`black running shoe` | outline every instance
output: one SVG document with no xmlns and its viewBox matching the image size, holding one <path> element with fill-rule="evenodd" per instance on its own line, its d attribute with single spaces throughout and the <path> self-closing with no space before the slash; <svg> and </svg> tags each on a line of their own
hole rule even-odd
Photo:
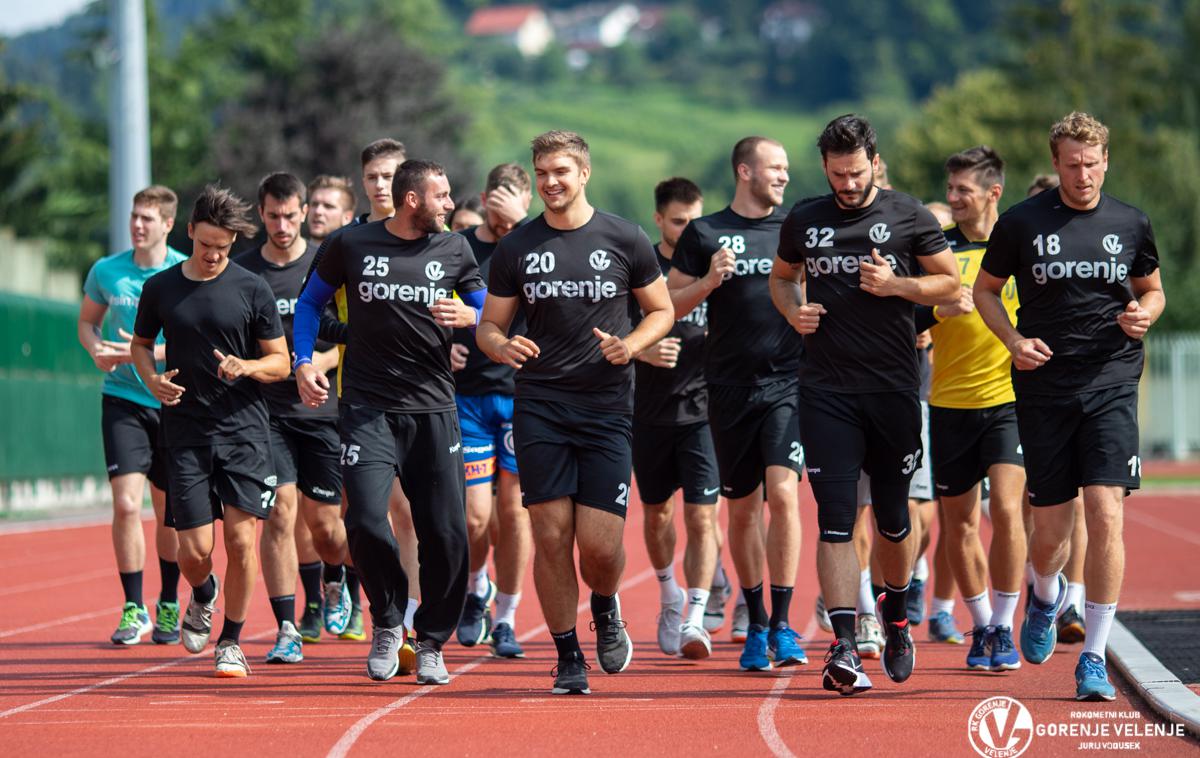
<svg viewBox="0 0 1200 758">
<path fill-rule="evenodd" d="M 872 684 L 864 670 L 859 657 L 848 640 L 836 639 L 825 657 L 825 665 L 822 676 L 822 685 L 824 689 L 837 692 L 843 696 L 850 696 L 871 688 Z"/>
<path fill-rule="evenodd" d="M 910 631 L 910 625 L 907 618 L 899 622 L 888 622 L 884 620 L 882 610 L 883 595 L 879 595 L 875 608 L 876 617 L 884 631 L 885 644 L 881 662 L 885 674 L 894 682 L 901 683 L 905 681 L 911 676 L 915 662 L 915 649 Z"/>
<path fill-rule="evenodd" d="M 612 611 L 595 616 L 590 626 L 597 636 L 597 660 L 604 672 L 610 674 L 618 673 L 627 669 L 632 657 L 632 643 L 626 631 L 626 624 L 620 616 L 619 600 Z"/>
<path fill-rule="evenodd" d="M 577 652 L 568 658 L 559 660 L 557 666 L 550 672 L 555 679 L 551 694 L 564 695 L 583 695 L 590 694 L 588 683 L 587 672 L 590 668 L 581 654 Z"/>
<path fill-rule="evenodd" d="M 466 647 L 472 647 L 483 643 L 487 640 L 491 630 L 488 607 L 496 593 L 495 584 L 489 581 L 489 592 L 482 597 L 473 593 L 468 593 L 456 631 L 456 635 L 460 644 Z"/>
</svg>

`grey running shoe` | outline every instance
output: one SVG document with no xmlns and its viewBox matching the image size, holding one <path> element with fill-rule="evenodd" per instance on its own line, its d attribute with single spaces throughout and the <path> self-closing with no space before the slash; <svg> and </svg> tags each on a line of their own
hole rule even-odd
<svg viewBox="0 0 1200 758">
<path fill-rule="evenodd" d="M 125 645 L 134 645 L 139 643 L 144 636 L 153 629 L 147 608 L 132 602 L 126 602 L 123 607 L 121 619 L 119 625 L 110 638 L 114 644 Z"/>
<path fill-rule="evenodd" d="M 417 657 L 417 669 L 416 680 L 418 684 L 432 684 L 443 685 L 449 683 L 450 678 L 444 662 L 440 645 L 432 640 L 418 641 L 416 649 Z"/>
<path fill-rule="evenodd" d="M 367 671 L 369 678 L 378 681 L 385 681 L 395 676 L 400 666 L 399 657 L 400 648 L 405 642 L 406 633 L 403 624 L 392 628 L 380 627 L 373 627 L 372 634 L 372 644 L 367 660 Z"/>
<path fill-rule="evenodd" d="M 748 638 L 749 618 L 748 607 L 744 604 L 736 604 L 733 612 L 730 633 L 730 637 L 731 641 L 744 643 Z"/>
<path fill-rule="evenodd" d="M 250 672 L 250 667 L 239 645 L 231 640 L 224 640 L 218 644 L 215 650 L 215 676 L 223 678 L 245 678 Z"/>
<path fill-rule="evenodd" d="M 552 694 L 561 695 L 566 694 L 585 695 L 591 692 L 588 685 L 587 672 L 590 668 L 580 653 L 574 653 L 571 657 L 564 659 L 559 659 L 557 666 L 551 672 L 554 679 Z"/>
<path fill-rule="evenodd" d="M 661 651 L 667 655 L 673 656 L 678 654 L 680 647 L 680 628 L 682 621 L 682 614 L 687 601 L 687 594 L 681 589 L 675 602 L 662 605 L 657 620 L 657 641 Z"/>
<path fill-rule="evenodd" d="M 615 608 L 609 612 L 595 616 L 590 626 L 597 636 L 597 659 L 604 673 L 614 674 L 626 670 L 632 658 L 632 644 L 626 630 L 626 624 L 620 616 L 620 604 L 617 598 Z"/>
<path fill-rule="evenodd" d="M 194 588 L 181 625 L 181 640 L 186 650 L 191 653 L 199 653 L 204 649 L 210 637 L 212 629 L 212 618 L 219 595 L 219 580 L 213 575 L 215 589 L 213 599 L 208 603 L 201 603 L 196 599 Z"/>
<path fill-rule="evenodd" d="M 703 625 L 705 630 L 710 633 L 718 631 L 724 623 L 725 617 L 725 605 L 734 590 L 727 581 L 724 585 L 711 585 L 710 592 L 704 615 Z"/>
</svg>

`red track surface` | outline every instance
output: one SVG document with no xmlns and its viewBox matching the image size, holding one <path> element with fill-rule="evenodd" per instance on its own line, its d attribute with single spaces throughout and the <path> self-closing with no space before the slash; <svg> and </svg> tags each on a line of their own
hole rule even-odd
<svg viewBox="0 0 1200 758">
<path fill-rule="evenodd" d="M 269 667 L 261 662 L 275 632 L 263 586 L 258 586 L 243 643 L 255 671 L 246 681 L 213 679 L 211 651 L 193 658 L 177 646 L 116 648 L 107 642 L 121 602 L 106 525 L 0 534 L 0 600 L 5 610 L 0 627 L 0 756 L 36 754 L 140 756 L 265 753 L 298 756 L 395 754 L 418 755 L 573 755 L 604 752 L 625 755 L 973 755 L 967 739 L 967 715 L 985 697 L 1008 694 L 1026 704 L 1037 723 L 1073 722 L 1072 711 L 1137 711 L 1136 723 L 1161 723 L 1121 680 L 1116 704 L 1075 704 L 1072 673 L 1079 647 L 1063 646 L 1049 662 L 1004 675 L 969 673 L 964 668 L 965 647 L 925 643 L 926 626 L 917 627 L 917 673 L 903 686 L 889 682 L 874 661 L 866 662 L 876 689 L 856 698 L 840 698 L 820 689 L 820 662 L 829 641 L 810 621 L 816 586 L 814 559 L 815 515 L 807 485 L 801 485 L 806 544 L 792 610 L 793 625 L 811 637 L 809 667 L 751 675 L 736 670 L 737 649 L 721 629 L 713 658 L 698 664 L 662 657 L 653 640 L 659 597 L 641 542 L 641 517 L 635 505 L 626 528 L 629 563 L 621 599 L 636 652 L 630 669 L 614 677 L 591 671 L 592 697 L 554 697 L 548 693 L 554 656 L 529 579 L 516 625 L 529 657 L 519 661 L 497 660 L 450 643 L 445 655 L 454 680 L 445 687 L 417 687 L 411 676 L 376 685 L 364 677 L 365 643 L 330 641 L 305 646 L 305 663 Z M 1128 568 L 1121 608 L 1195 607 L 1200 601 L 1200 577 L 1194 558 L 1200 545 L 1200 519 L 1195 494 L 1138 494 L 1127 503 Z M 1166 737 L 1142 737 L 1140 751 L 1154 755 L 1200 755 L 1196 742 Z M 1036 736 L 1026 756 L 1079 754 L 1080 738 Z M 585 610 L 578 621 L 586 651 L 592 649 Z M 158 589 L 157 571 L 147 571 L 147 597 Z M 959 602 L 960 627 L 970 626 Z"/>
</svg>

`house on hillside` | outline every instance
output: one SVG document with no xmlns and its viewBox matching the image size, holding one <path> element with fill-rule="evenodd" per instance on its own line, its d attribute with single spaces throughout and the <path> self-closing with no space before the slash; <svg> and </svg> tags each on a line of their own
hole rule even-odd
<svg viewBox="0 0 1200 758">
<path fill-rule="evenodd" d="M 511 44 L 525 57 L 539 56 L 556 36 L 546 13 L 536 4 L 522 4 L 479 8 L 471 14 L 464 30 L 469 37 L 497 39 Z"/>
<path fill-rule="evenodd" d="M 820 11 L 814 5 L 796 0 L 781 0 L 768 6 L 764 9 L 759 31 L 760 38 L 778 48 L 797 48 L 807 43 L 813 34 Z"/>
<path fill-rule="evenodd" d="M 638 24 L 641 14 L 639 7 L 631 3 L 610 2 L 606 3 L 589 3 L 549 14 L 557 40 L 569 49 L 586 51 L 617 47 L 625 42 L 631 30 Z"/>
</svg>

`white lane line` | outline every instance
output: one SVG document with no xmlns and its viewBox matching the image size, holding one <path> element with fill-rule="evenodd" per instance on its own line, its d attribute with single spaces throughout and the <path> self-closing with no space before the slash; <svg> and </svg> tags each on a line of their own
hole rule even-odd
<svg viewBox="0 0 1200 758">
<path fill-rule="evenodd" d="M 1131 510 L 1127 508 L 1125 514 L 1125 518 L 1160 532 L 1200 546 L 1200 535 L 1192 531 L 1163 519 L 1138 511 Z"/>
<path fill-rule="evenodd" d="M 114 607 L 76 615 L 14 629 L 0 631 L 0 639 L 68 624 L 91 619 L 112 614 L 114 615 L 122 609 L 121 605 Z"/>
<path fill-rule="evenodd" d="M 327 758 L 345 758 L 360 736 L 374 723 L 385 716 L 405 706 L 426 694 L 446 685 L 426 685 L 399 699 L 379 708 L 361 719 L 349 728 L 328 752 Z M 477 668 L 488 660 L 492 660 L 491 656 L 482 656 L 463 665 L 450 674 L 450 681 Z M 641 583 L 654 576 L 654 568 L 648 568 L 630 579 L 622 582 L 622 590 L 628 589 Z M 526 642 L 548 631 L 546 623 L 526 632 L 518 637 L 519 642 Z M 577 605 L 577 615 L 590 607 L 590 599 Z"/>
<path fill-rule="evenodd" d="M 87 581 L 94 579 L 113 575 L 116 570 L 109 568 L 81 574 L 7 587 L 0 590 L 0 596 L 10 595 L 62 586 Z"/>
<path fill-rule="evenodd" d="M 780 673 L 770 692 L 761 704 L 757 714 L 757 723 L 760 735 L 772 754 L 780 758 L 796 758 L 795 754 L 790 750 L 778 732 L 774 722 L 774 715 L 783 693 L 790 684 L 797 669 L 793 667 L 785 673 Z M 809 622 L 801 635 L 807 642 L 815 634 L 817 626 L 815 616 Z"/>
</svg>

